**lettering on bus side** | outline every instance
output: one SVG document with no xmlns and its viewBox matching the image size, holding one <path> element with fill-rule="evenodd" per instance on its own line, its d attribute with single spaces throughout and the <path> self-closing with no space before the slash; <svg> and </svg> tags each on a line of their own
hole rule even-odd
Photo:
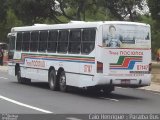
<svg viewBox="0 0 160 120">
<path fill-rule="evenodd" d="M 30 67 L 45 67 L 45 61 L 35 60 L 27 61 L 26 59 L 26 65 Z"/>
<path fill-rule="evenodd" d="M 143 52 L 139 51 L 120 51 L 120 55 L 125 55 L 123 56 L 130 55 L 135 55 L 138 56 L 136 55 L 141 56 L 143 55 Z"/>
<path fill-rule="evenodd" d="M 149 65 L 137 65 L 137 70 L 140 71 L 138 70 L 142 71 L 144 70 L 148 71 L 149 69 Z"/>
<path fill-rule="evenodd" d="M 92 65 L 84 65 L 84 72 L 87 73 L 91 73 L 92 71 Z"/>
<path fill-rule="evenodd" d="M 141 51 L 122 51 L 116 52 L 118 51 L 111 51 L 110 49 L 109 53 L 110 55 L 114 55 L 117 56 L 115 55 L 128 56 L 130 55 L 135 56 L 142 56 L 144 53 Z"/>
<path fill-rule="evenodd" d="M 118 52 L 113 51 L 109 51 L 109 54 L 114 55 L 118 55 Z"/>
</svg>

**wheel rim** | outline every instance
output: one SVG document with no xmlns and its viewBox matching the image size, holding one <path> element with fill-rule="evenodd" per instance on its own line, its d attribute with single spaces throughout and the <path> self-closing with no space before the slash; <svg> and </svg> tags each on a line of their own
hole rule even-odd
<svg viewBox="0 0 160 120">
<path fill-rule="evenodd" d="M 50 86 L 53 87 L 54 85 L 53 73 L 51 73 L 50 76 Z"/>
<path fill-rule="evenodd" d="M 65 75 L 61 75 L 60 80 L 60 85 L 63 90 L 66 86 L 66 79 Z"/>
<path fill-rule="evenodd" d="M 21 73 L 22 72 L 18 71 L 17 78 L 18 78 L 18 82 L 22 82 L 20 81 L 21 79 Z"/>
</svg>

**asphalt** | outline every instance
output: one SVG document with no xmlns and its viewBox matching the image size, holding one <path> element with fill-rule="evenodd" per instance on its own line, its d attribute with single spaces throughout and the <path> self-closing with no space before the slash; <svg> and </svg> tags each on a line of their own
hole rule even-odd
<svg viewBox="0 0 160 120">
<path fill-rule="evenodd" d="M 2 69 L 2 66 L 0 69 L 0 113 L 21 114 L 25 114 L 23 117 L 26 115 L 30 115 L 36 120 L 34 114 L 39 116 L 43 115 L 44 116 L 37 119 L 44 118 L 45 111 L 52 113 L 51 116 L 47 116 L 49 120 L 49 118 L 53 118 L 52 115 L 57 115 L 62 114 L 57 118 L 61 119 L 76 120 L 86 120 L 87 116 L 77 116 L 81 114 L 92 114 L 105 113 L 110 114 L 108 113 L 134 114 L 139 113 L 144 114 L 149 113 L 159 113 L 160 109 L 160 103 L 159 105 L 160 97 L 160 93 L 156 91 L 148 90 L 144 89 L 122 88 L 116 88 L 114 92 L 109 95 L 95 94 L 89 93 L 80 89 L 75 88 L 71 88 L 69 92 L 65 93 L 57 91 L 51 91 L 47 83 L 39 82 L 33 82 L 30 84 L 18 84 L 16 78 L 8 75 L 7 70 Z M 75 114 L 79 114 L 77 115 L 75 117 Z"/>
</svg>

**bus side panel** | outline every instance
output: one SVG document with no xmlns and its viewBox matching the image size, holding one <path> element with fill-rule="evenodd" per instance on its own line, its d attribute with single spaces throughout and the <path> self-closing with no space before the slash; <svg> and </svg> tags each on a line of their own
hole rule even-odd
<svg viewBox="0 0 160 120">
<path fill-rule="evenodd" d="M 79 66 L 80 64 L 79 70 L 80 68 L 79 77 L 79 87 L 82 87 L 95 86 L 95 81 L 93 80 L 95 73 L 95 58 L 92 59 L 94 60 L 90 63 L 80 63 Z"/>
<path fill-rule="evenodd" d="M 48 70 L 46 70 L 31 68 L 21 67 L 21 73 L 22 77 L 23 77 L 35 80 L 43 81 L 44 82 L 48 82 Z"/>
</svg>

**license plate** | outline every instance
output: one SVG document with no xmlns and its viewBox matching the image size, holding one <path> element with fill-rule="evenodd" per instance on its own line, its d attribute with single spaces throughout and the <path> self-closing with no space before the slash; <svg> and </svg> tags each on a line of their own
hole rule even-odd
<svg viewBox="0 0 160 120">
<path fill-rule="evenodd" d="M 130 79 L 123 79 L 122 81 L 121 79 L 121 84 L 130 84 Z"/>
</svg>

